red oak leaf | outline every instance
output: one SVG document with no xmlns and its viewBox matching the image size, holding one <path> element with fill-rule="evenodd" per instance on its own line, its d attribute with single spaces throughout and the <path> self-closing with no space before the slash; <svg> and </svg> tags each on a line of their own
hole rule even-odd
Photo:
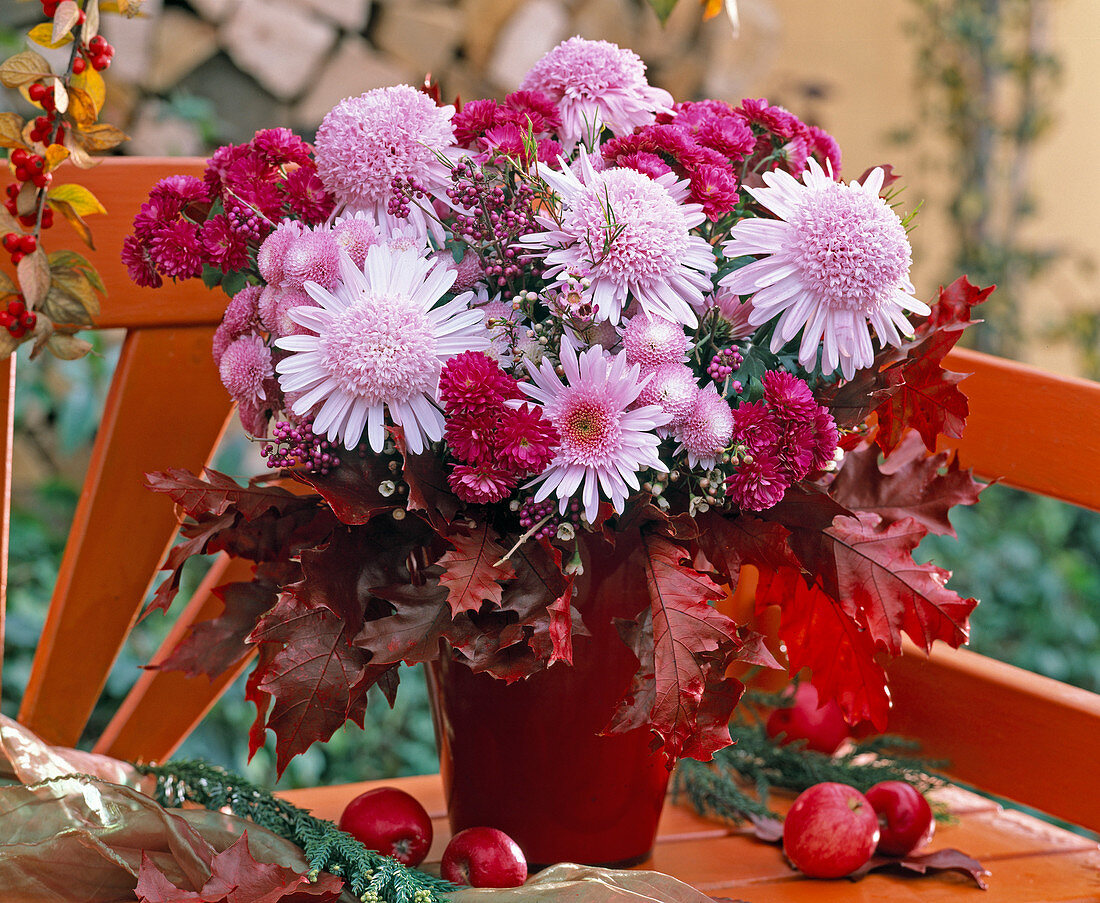
<svg viewBox="0 0 1100 903">
<path fill-rule="evenodd" d="M 342 891 L 343 881 L 334 875 L 321 872 L 313 882 L 305 875 L 280 865 L 257 862 L 249 851 L 246 831 L 238 840 L 220 853 L 213 854 L 208 863 L 210 877 L 198 892 L 179 888 L 166 878 L 147 855 L 143 853 L 135 892 L 139 903 L 336 903 Z"/>
<path fill-rule="evenodd" d="M 945 586 L 950 573 L 930 563 L 919 565 L 913 561 L 911 553 L 928 532 L 912 518 L 901 519 L 882 529 L 877 515 L 862 514 L 857 518 L 839 518 L 827 532 L 834 569 L 816 573 L 817 581 L 857 623 L 866 628 L 876 645 L 892 655 L 900 654 L 902 630 L 927 652 L 936 638 L 956 648 L 966 642 L 968 635 L 968 618 L 978 601 L 974 599 L 965 599 Z"/>
<path fill-rule="evenodd" d="M 966 375 L 945 370 L 941 365 L 944 356 L 958 338 L 958 333 L 945 330 L 934 333 L 912 353 L 910 359 L 885 371 L 891 386 L 896 390 L 887 401 L 875 410 L 878 421 L 876 443 L 887 455 L 899 445 L 907 429 L 916 429 L 929 450 L 935 450 L 940 434 L 956 438 L 961 437 L 969 411 L 967 398 L 957 385 Z"/>
<path fill-rule="evenodd" d="M 382 495 L 380 488 L 384 482 L 397 482 L 394 474 L 390 472 L 384 458 L 376 455 L 361 457 L 355 454 L 345 456 L 338 467 L 332 468 L 328 474 L 293 471 L 294 477 L 316 489 L 330 506 L 338 519 L 345 524 L 354 525 L 365 524 L 375 516 L 404 506 L 404 498 L 394 492 L 387 496 Z"/>
<path fill-rule="evenodd" d="M 460 508 L 460 502 L 450 489 L 446 477 L 442 460 L 439 456 L 431 453 L 416 455 L 408 453 L 403 436 L 398 430 L 394 436 L 395 443 L 404 460 L 403 477 L 409 488 L 408 499 L 408 511 L 422 511 L 429 522 L 442 532 L 454 519 Z"/>
<path fill-rule="evenodd" d="M 975 322 L 971 317 L 971 308 L 985 301 L 994 290 L 995 286 L 982 289 L 970 283 L 966 276 L 961 276 L 944 289 L 941 285 L 937 302 L 931 305 L 931 314 L 916 325 L 916 338 L 920 339 L 938 330 L 950 330 L 958 332 Z"/>
<path fill-rule="evenodd" d="M 606 733 L 620 733 L 645 724 L 657 735 L 670 762 L 682 756 L 710 760 L 715 751 L 729 745 L 728 720 L 744 688 L 738 681 L 723 676 L 741 646 L 736 623 L 707 603 L 724 597 L 725 592 L 706 575 L 682 564 L 689 555 L 683 548 L 660 536 L 643 535 L 644 561 L 651 605 L 635 622 L 617 621 L 620 632 L 639 658 L 639 669 L 630 690 L 615 712 Z"/>
<path fill-rule="evenodd" d="M 142 614 L 143 619 L 156 610 L 167 612 L 179 591 L 183 567 L 192 556 L 205 554 L 213 540 L 236 524 L 238 517 L 235 513 L 227 512 L 217 516 L 208 516 L 202 523 L 185 525 L 180 532 L 181 540 L 172 547 L 161 570 L 169 570 L 170 574 L 157 588 L 151 601 Z"/>
<path fill-rule="evenodd" d="M 696 516 L 700 527 L 698 543 L 703 553 L 719 575 L 732 589 L 736 588 L 741 567 L 746 564 L 768 569 L 798 566 L 788 543 L 789 530 L 781 524 L 769 522 L 748 514 L 732 517 L 715 511 Z"/>
<path fill-rule="evenodd" d="M 454 532 L 447 535 L 445 540 L 455 548 L 447 550 L 438 563 L 444 568 L 438 582 L 446 587 L 452 614 L 457 615 L 465 611 L 478 611 L 486 601 L 499 607 L 502 596 L 501 582 L 515 578 L 515 570 L 507 561 L 497 564 L 505 554 L 505 549 L 497 542 L 499 535 L 483 520 L 468 533 Z"/>
<path fill-rule="evenodd" d="M 885 672 L 876 660 L 874 641 L 837 603 L 816 584 L 808 585 L 798 570 L 786 569 L 779 572 L 762 574 L 756 596 L 758 613 L 771 604 L 780 607 L 779 635 L 785 646 L 791 674 L 805 668 L 811 671 L 811 681 L 822 699 L 836 699 L 850 725 L 869 719 L 879 731 L 885 730 L 890 703 Z"/>
<path fill-rule="evenodd" d="M 313 742 L 326 740 L 348 719 L 359 698 L 388 666 L 368 665 L 369 654 L 352 643 L 347 624 L 327 608 L 306 606 L 293 592 L 285 592 L 275 606 L 260 622 L 250 637 L 251 642 L 276 645 L 276 650 L 267 663 L 257 685 L 258 690 L 270 696 L 273 703 L 265 725 L 276 733 L 277 772 L 281 775 L 291 758 L 305 751 Z"/>
<path fill-rule="evenodd" d="M 197 519 L 204 514 L 219 516 L 232 509 L 247 519 L 251 519 L 273 508 L 280 511 L 302 505 L 301 498 L 277 486 L 265 486 L 251 485 L 243 487 L 226 475 L 208 468 L 204 469 L 205 478 L 197 476 L 188 469 L 172 468 L 166 471 L 146 473 L 146 486 L 154 491 L 166 493 L 190 516 Z"/>
<path fill-rule="evenodd" d="M 930 532 L 939 535 L 955 535 L 949 519 L 949 511 L 954 505 L 974 505 L 984 486 L 973 479 L 971 470 L 961 470 L 955 456 L 947 452 L 929 455 L 919 435 L 911 430 L 880 467 L 878 446 L 865 444 L 845 455 L 842 466 L 829 488 L 829 494 L 850 510 L 878 514 L 884 526 L 907 517 L 913 517 Z"/>
<path fill-rule="evenodd" d="M 157 668 L 170 671 L 181 671 L 191 676 L 205 674 L 212 678 L 221 674 L 237 663 L 253 650 L 245 641 L 258 622 L 259 618 L 275 604 L 278 597 L 278 588 L 267 582 L 258 580 L 251 582 L 241 582 L 224 585 L 212 591 L 224 603 L 224 611 L 220 616 L 194 624 L 185 638 Z"/>
</svg>

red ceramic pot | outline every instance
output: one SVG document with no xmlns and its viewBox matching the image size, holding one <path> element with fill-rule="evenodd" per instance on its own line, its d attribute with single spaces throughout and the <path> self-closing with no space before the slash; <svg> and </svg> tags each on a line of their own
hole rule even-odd
<svg viewBox="0 0 1100 903">
<path fill-rule="evenodd" d="M 598 865 L 627 865 L 643 861 L 652 849 L 670 774 L 663 756 L 650 750 L 651 733 L 645 728 L 614 736 L 600 736 L 639 664 L 617 634 L 613 618 L 633 618 L 649 603 L 637 537 L 620 534 L 615 549 L 591 539 L 583 550 L 584 574 L 577 579 L 574 602 L 592 636 L 574 638 L 573 667 L 560 663 L 528 679 L 508 684 L 448 659 L 431 664 L 429 678 L 441 768 L 452 831 L 483 825 L 501 829 L 517 841 L 530 862 L 538 866 L 564 861 Z"/>
</svg>

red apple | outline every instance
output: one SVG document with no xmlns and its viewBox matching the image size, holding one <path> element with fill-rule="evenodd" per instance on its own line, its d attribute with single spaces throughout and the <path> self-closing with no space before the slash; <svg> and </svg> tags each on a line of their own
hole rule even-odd
<svg viewBox="0 0 1100 903">
<path fill-rule="evenodd" d="M 527 878 L 527 866 L 525 856 L 516 842 L 502 831 L 489 827 L 471 827 L 454 835 L 445 849 L 441 863 L 441 874 L 443 878 L 455 884 L 492 888 L 507 888 L 521 886 Z"/>
<path fill-rule="evenodd" d="M 341 815 L 339 828 L 353 836 L 368 848 L 393 857 L 407 866 L 415 866 L 422 862 L 429 850 L 433 837 L 432 820 L 422 805 L 408 793 L 394 787 L 381 787 L 361 794 L 350 801 Z"/>
<path fill-rule="evenodd" d="M 852 786 L 826 781 L 810 787 L 800 794 L 784 820 L 783 849 L 794 866 L 808 876 L 818 878 L 834 878 L 846 876 L 865 864 L 874 853 L 879 839 L 879 825 L 875 811 L 865 796 Z"/>
<path fill-rule="evenodd" d="M 822 703 L 814 686 L 807 681 L 802 681 L 793 691 L 793 703 L 790 707 L 778 709 L 771 714 L 766 723 L 766 733 L 774 738 L 781 734 L 786 735 L 780 742 L 784 745 L 796 740 L 805 740 L 807 748 L 829 755 L 835 752 L 850 734 L 850 729 L 836 700 L 829 699 Z"/>
<path fill-rule="evenodd" d="M 872 786 L 865 794 L 877 814 L 880 828 L 879 853 L 890 856 L 904 856 L 928 843 L 935 833 L 935 822 L 931 808 L 924 796 L 915 787 L 904 781 L 885 781 Z"/>
</svg>

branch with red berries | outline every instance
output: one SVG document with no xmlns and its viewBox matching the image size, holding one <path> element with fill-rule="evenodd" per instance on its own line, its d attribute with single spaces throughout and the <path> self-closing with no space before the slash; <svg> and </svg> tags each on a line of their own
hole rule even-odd
<svg viewBox="0 0 1100 903">
<path fill-rule="evenodd" d="M 65 360 L 85 355 L 92 346 L 75 335 L 81 329 L 92 325 L 105 291 L 102 281 L 85 256 L 71 250 L 45 251 L 42 234 L 53 226 L 56 213 L 66 219 L 89 247 L 95 248 L 85 216 L 106 211 L 90 190 L 74 182 L 53 186 L 55 171 L 66 161 L 81 169 L 95 165 L 94 155 L 115 147 L 127 138 L 118 128 L 98 120 L 106 98 L 106 87 L 101 72 L 109 67 L 115 50 L 99 32 L 100 12 L 117 12 L 132 18 L 139 13 L 142 0 L 40 0 L 47 20 L 30 29 L 28 41 L 52 50 L 72 45 L 64 71 L 56 73 L 43 55 L 28 49 L 0 62 L 0 85 L 16 90 L 42 114 L 28 120 L 16 112 L 0 112 L 0 147 L 9 149 L 8 166 L 11 177 L 0 213 L 0 245 L 15 270 L 15 278 L 0 270 L 0 359 L 8 358 L 23 341 L 33 340 L 32 359 L 44 349 Z"/>
</svg>

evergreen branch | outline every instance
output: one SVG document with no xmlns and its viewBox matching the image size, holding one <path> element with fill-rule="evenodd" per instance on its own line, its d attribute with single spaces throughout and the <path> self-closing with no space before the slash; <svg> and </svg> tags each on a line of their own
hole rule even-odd
<svg viewBox="0 0 1100 903">
<path fill-rule="evenodd" d="M 442 894 L 455 889 L 454 885 L 442 879 L 405 866 L 395 859 L 370 850 L 329 821 L 318 818 L 254 785 L 239 775 L 199 761 L 184 760 L 162 765 L 136 765 L 140 774 L 156 776 L 155 798 L 164 807 L 179 807 L 185 800 L 215 811 L 227 807 L 235 816 L 245 818 L 302 848 L 308 864 L 310 880 L 315 880 L 321 870 L 344 878 L 349 889 L 365 903 L 440 903 Z"/>
<path fill-rule="evenodd" d="M 699 813 L 735 823 L 782 818 L 767 805 L 772 787 L 800 792 L 817 783 L 832 782 L 847 784 L 863 792 L 880 781 L 899 780 L 908 782 L 924 794 L 946 782 L 930 770 L 943 764 L 920 759 L 911 754 L 918 747 L 915 743 L 898 737 L 882 736 L 857 744 L 852 751 L 838 756 L 829 756 L 806 748 L 803 741 L 781 746 L 769 736 L 762 724 L 736 720 L 729 726 L 734 745 L 718 751 L 710 765 L 684 759 L 678 766 L 674 786 L 675 792 L 684 794 Z M 746 786 L 754 788 L 756 798 L 745 791 Z"/>
</svg>

